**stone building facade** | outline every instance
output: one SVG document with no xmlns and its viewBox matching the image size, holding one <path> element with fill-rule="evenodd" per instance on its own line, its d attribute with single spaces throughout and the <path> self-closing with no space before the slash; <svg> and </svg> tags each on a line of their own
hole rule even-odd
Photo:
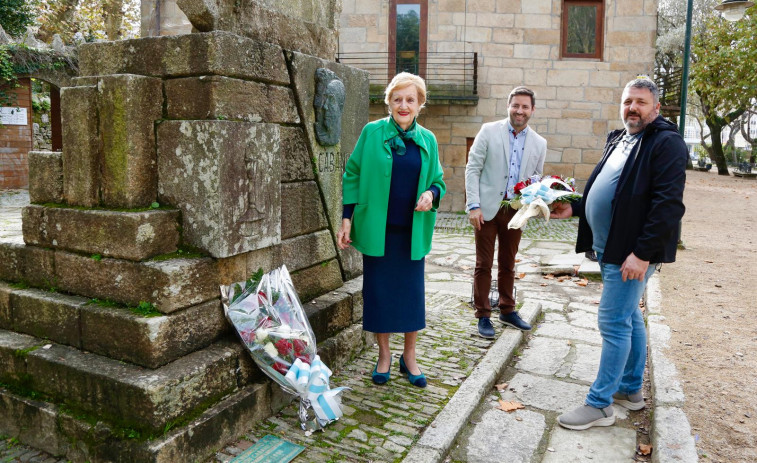
<svg viewBox="0 0 757 463">
<path fill-rule="evenodd" d="M 476 93 L 467 99 L 434 99 L 434 87 L 430 86 L 429 102 L 419 118 L 420 123 L 434 132 L 438 139 L 448 192 L 441 209 L 448 211 L 461 211 L 465 209 L 464 174 L 469 146 L 483 123 L 507 117 L 507 96 L 515 86 L 524 85 L 536 91 L 536 107 L 530 125 L 549 141 L 545 173 L 575 177 L 581 188 L 600 157 L 607 132 L 621 126 L 618 107 L 623 84 L 640 74 L 653 75 L 658 0 L 589 0 L 580 2 L 569 0 L 343 0 L 339 41 L 340 56 L 358 57 L 387 56 L 390 69 L 397 51 L 392 49 L 402 31 L 391 30 L 397 16 L 414 8 L 420 15 L 420 54 L 428 53 L 426 73 L 431 74 L 432 56 L 476 53 L 477 66 Z M 573 53 L 563 30 L 569 12 L 574 13 L 585 7 L 593 8 L 596 16 L 593 53 Z M 374 95 L 370 116 L 372 120 L 386 115 L 386 106 Z M 372 70 L 371 85 L 388 80 L 390 72 L 379 76 Z M 346 64 L 357 65 L 354 61 L 344 60 Z"/>
</svg>

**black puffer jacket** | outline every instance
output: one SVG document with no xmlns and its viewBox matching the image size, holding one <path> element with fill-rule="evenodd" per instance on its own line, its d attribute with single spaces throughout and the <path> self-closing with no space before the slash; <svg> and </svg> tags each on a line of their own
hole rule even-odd
<svg viewBox="0 0 757 463">
<path fill-rule="evenodd" d="M 688 150 L 675 125 L 659 116 L 646 127 L 641 138 L 631 153 L 621 173 L 612 203 L 612 218 L 603 258 L 603 262 L 621 265 L 632 251 L 640 259 L 654 263 L 674 262 L 677 246 L 679 224 L 684 212 L 683 196 Z M 592 249 L 593 235 L 584 214 L 584 204 L 595 179 L 625 131 L 617 130 L 609 134 L 602 158 L 588 180 L 582 199 L 572 204 L 573 215 L 580 216 L 576 252 L 584 252 Z"/>
</svg>

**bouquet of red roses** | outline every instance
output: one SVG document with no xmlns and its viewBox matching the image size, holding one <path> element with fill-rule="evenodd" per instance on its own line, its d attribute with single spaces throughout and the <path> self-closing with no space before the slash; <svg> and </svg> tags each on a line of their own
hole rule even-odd
<svg viewBox="0 0 757 463">
<path fill-rule="evenodd" d="M 522 228 L 531 217 L 542 215 L 548 222 L 549 218 L 549 205 L 555 202 L 570 202 L 582 196 L 575 189 L 575 179 L 571 178 L 564 179 L 558 176 L 546 176 L 542 178 L 538 176 L 534 176 L 515 185 L 513 190 L 514 198 L 502 201 L 502 205 L 506 205 L 518 211 L 508 224 L 508 228 L 513 229 Z"/>
<path fill-rule="evenodd" d="M 287 392 L 300 397 L 300 419 L 303 428 L 319 429 L 342 416 L 340 394 L 345 388 L 330 389 L 328 384 L 331 373 L 316 354 L 316 340 L 304 310 L 297 295 L 285 265 L 264 275 L 261 270 L 247 281 L 221 287 L 222 300 L 226 316 L 247 348 L 258 367 Z M 316 418 L 311 420 L 308 412 L 312 408 Z"/>
</svg>

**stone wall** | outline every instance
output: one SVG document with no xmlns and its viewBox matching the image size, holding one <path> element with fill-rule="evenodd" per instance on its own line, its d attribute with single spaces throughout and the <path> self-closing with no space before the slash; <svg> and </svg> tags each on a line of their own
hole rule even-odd
<svg viewBox="0 0 757 463">
<path fill-rule="evenodd" d="M 428 52 L 477 52 L 479 61 L 478 104 L 474 106 L 434 105 L 432 100 L 418 121 L 437 135 L 448 191 L 440 210 L 464 210 L 464 172 L 467 154 L 467 139 L 475 137 L 482 123 L 507 117 L 507 96 L 514 86 L 524 85 L 536 91 L 536 110 L 529 124 L 549 141 L 545 173 L 575 177 L 581 187 L 598 161 L 607 131 L 620 127 L 619 102 L 623 85 L 639 74 L 653 74 L 658 0 L 610 0 L 605 2 L 605 26 L 603 60 L 560 59 L 561 0 L 439 0 L 428 2 Z M 345 0 L 341 17 L 340 52 L 385 52 L 388 48 L 389 0 Z M 386 116 L 386 108 L 382 105 L 371 105 L 371 120 Z"/>
<path fill-rule="evenodd" d="M 0 125 L 0 189 L 15 189 L 28 187 L 28 165 L 27 154 L 32 148 L 33 135 L 32 128 L 31 83 L 29 78 L 18 79 L 19 87 L 8 92 L 14 95 L 14 108 L 26 109 L 27 119 L 25 124 L 12 124 Z"/>
</svg>

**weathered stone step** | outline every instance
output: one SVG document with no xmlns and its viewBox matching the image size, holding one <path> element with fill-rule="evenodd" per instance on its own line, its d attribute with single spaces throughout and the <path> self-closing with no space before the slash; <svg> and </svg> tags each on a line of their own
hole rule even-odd
<svg viewBox="0 0 757 463">
<path fill-rule="evenodd" d="M 215 261 L 209 258 L 177 258 L 139 262 L 110 258 L 94 258 L 60 250 L 55 251 L 50 249 L 4 242 L 0 244 L 0 280 L 23 283 L 43 289 L 55 289 L 90 298 L 96 298 L 136 306 L 143 302 L 152 303 L 159 312 L 166 314 L 210 300 L 218 297 L 218 276 Z"/>
<path fill-rule="evenodd" d="M 283 393 L 277 385 L 267 380 L 248 385 L 224 398 L 185 425 L 172 428 L 152 439 L 145 440 L 146 436 L 126 437 L 122 429 L 115 428 L 102 421 L 92 422 L 74 415 L 65 407 L 24 397 L 0 387 L 0 434 L 16 436 L 21 442 L 72 462 L 109 463 L 170 463 L 196 461 L 203 461 L 229 442 L 248 431 L 250 426 L 275 413 L 292 398 Z"/>
<path fill-rule="evenodd" d="M 27 244 L 137 261 L 148 259 L 157 255 L 175 252 L 179 242 L 180 214 L 178 210 L 153 210 L 137 212 L 124 212 L 105 210 L 79 209 L 59 207 L 46 207 L 38 205 L 31 205 L 23 208 L 23 230 L 24 240 Z"/>
<path fill-rule="evenodd" d="M 147 316 L 132 312 L 129 308 L 103 305 L 84 298 L 34 289 L 16 289 L 0 281 L 0 328 L 27 334 L 101 355 L 149 368 L 158 368 L 187 354 L 206 347 L 229 330 L 220 302 L 216 299 L 175 312 L 169 315 Z"/>
<path fill-rule="evenodd" d="M 231 338 L 219 341 L 204 349 L 187 355 L 158 369 L 147 369 L 22 334 L 0 330 L 0 382 L 22 390 L 35 392 L 49 398 L 53 403 L 64 403 L 86 415 L 98 416 L 121 427 L 138 429 L 147 432 L 162 431 L 167 424 L 178 421 L 202 409 L 203 405 L 239 389 L 261 375 L 240 343 Z"/>
</svg>

